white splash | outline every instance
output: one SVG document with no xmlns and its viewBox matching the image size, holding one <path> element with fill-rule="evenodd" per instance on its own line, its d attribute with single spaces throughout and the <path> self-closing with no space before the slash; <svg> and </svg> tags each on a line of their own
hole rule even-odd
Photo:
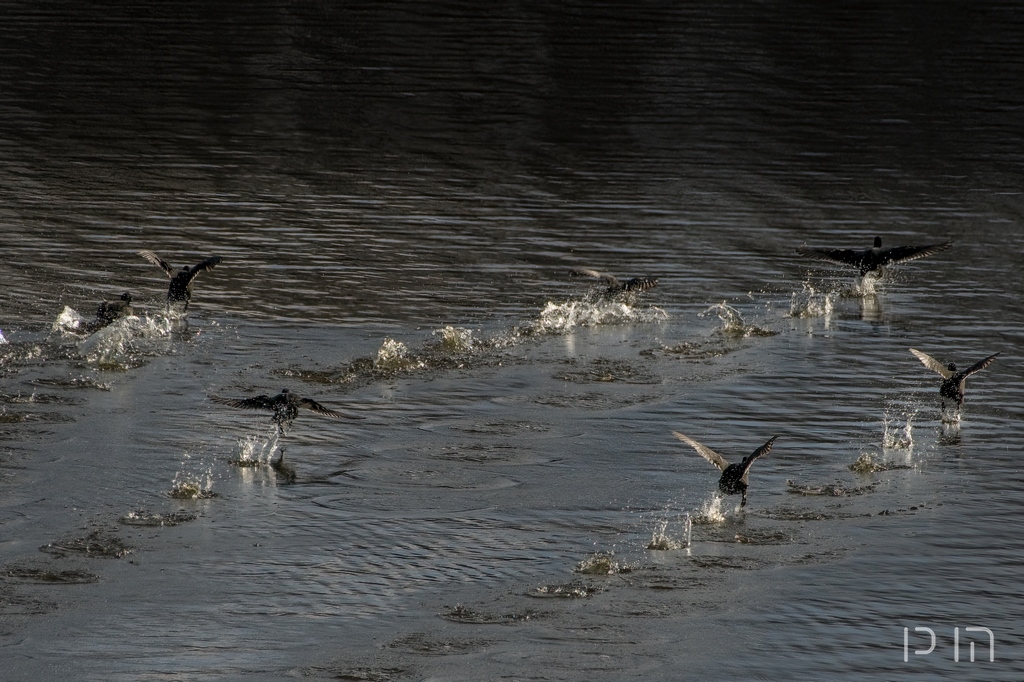
<svg viewBox="0 0 1024 682">
<path fill-rule="evenodd" d="M 882 444 L 883 450 L 911 450 L 913 446 L 913 419 L 917 416 L 917 411 L 913 410 L 902 415 L 905 422 L 900 426 L 900 418 L 887 411 L 883 418 L 883 440 Z"/>
<path fill-rule="evenodd" d="M 713 312 L 723 323 L 719 333 L 725 336 L 735 338 L 746 338 L 754 336 L 774 336 L 775 332 L 763 329 L 754 325 L 748 325 L 739 310 L 723 301 L 722 303 L 713 305 L 698 314 L 698 317 L 705 317 Z"/>
<path fill-rule="evenodd" d="M 568 333 L 578 327 L 594 326 L 604 324 L 647 323 L 662 321 L 668 319 L 668 315 L 662 308 L 653 307 L 636 308 L 623 301 L 604 299 L 594 301 L 582 300 L 573 300 L 563 303 L 548 302 L 534 323 L 535 332 L 553 334 Z"/>
<path fill-rule="evenodd" d="M 438 347 L 443 351 L 454 353 L 465 353 L 473 350 L 476 343 L 474 338 L 472 330 L 448 325 L 441 329 L 434 330 L 432 334 L 435 338 L 439 338 Z"/>
<path fill-rule="evenodd" d="M 647 549 L 669 551 L 690 548 L 692 539 L 692 520 L 689 513 L 685 513 L 679 520 L 680 528 L 680 534 L 676 535 L 672 532 L 673 520 L 666 518 L 661 519 L 652 533 Z"/>
<path fill-rule="evenodd" d="M 408 357 L 408 347 L 402 342 L 389 338 L 385 338 L 374 359 L 373 366 L 374 370 L 381 372 L 391 372 L 422 368 L 426 365 L 422 360 Z"/>
<path fill-rule="evenodd" d="M 723 508 L 724 498 L 719 495 L 713 495 L 712 498 L 704 502 L 700 509 L 692 520 L 692 522 L 704 525 L 722 523 L 727 520 L 727 515 Z"/>
<path fill-rule="evenodd" d="M 790 316 L 798 318 L 831 317 L 837 295 L 832 292 L 818 292 L 809 282 L 802 282 L 803 288 L 801 292 L 795 292 L 791 295 Z"/>
<path fill-rule="evenodd" d="M 279 430 L 275 427 L 270 435 L 251 435 L 243 437 L 237 439 L 234 457 L 231 461 L 239 466 L 244 467 L 269 466 L 279 444 Z"/>
<path fill-rule="evenodd" d="M 65 306 L 53 323 L 51 327 L 51 332 L 63 334 L 74 333 L 78 332 L 82 319 L 80 314 L 69 306 Z"/>
<path fill-rule="evenodd" d="M 161 315 L 152 316 L 129 316 L 121 318 L 92 334 L 78 345 L 78 351 L 88 362 L 101 365 L 128 366 L 135 364 L 135 356 L 155 353 L 157 349 L 152 347 L 152 342 L 169 338 L 175 324 L 171 318 Z"/>
</svg>

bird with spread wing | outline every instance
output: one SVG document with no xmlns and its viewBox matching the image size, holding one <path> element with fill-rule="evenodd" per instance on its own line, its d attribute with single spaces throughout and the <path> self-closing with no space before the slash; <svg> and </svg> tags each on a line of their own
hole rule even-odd
<svg viewBox="0 0 1024 682">
<path fill-rule="evenodd" d="M 726 495 L 742 494 L 741 507 L 746 506 L 747 502 L 748 476 L 750 468 L 756 459 L 769 453 L 777 436 L 774 436 L 739 463 L 731 464 L 719 453 L 691 438 L 679 432 L 673 431 L 673 436 L 694 448 L 698 453 L 722 472 L 719 482 L 719 490 Z"/>
<path fill-rule="evenodd" d="M 138 254 L 164 271 L 170 279 L 167 296 L 168 304 L 183 302 L 185 311 L 192 297 L 193 285 L 195 279 L 199 273 L 212 269 L 223 261 L 223 257 L 217 256 L 206 259 L 192 267 L 184 266 L 177 271 L 153 252 L 148 250 L 141 250 Z"/>
<path fill-rule="evenodd" d="M 981 360 L 964 370 L 958 371 L 956 364 L 951 362 L 945 365 L 930 355 L 914 348 L 908 350 L 919 359 L 926 367 L 939 374 L 943 379 L 939 390 L 943 409 L 945 409 L 947 399 L 955 403 L 957 409 L 960 409 L 964 401 L 965 382 L 968 377 L 988 367 L 1000 353 L 996 353 Z"/>
<path fill-rule="evenodd" d="M 799 248 L 797 252 L 801 255 L 841 265 L 858 268 L 862 277 L 870 272 L 880 271 L 884 266 L 897 264 L 931 256 L 947 249 L 952 245 L 952 241 L 920 246 L 902 246 L 883 248 L 881 237 L 875 237 L 872 248 L 860 250 L 850 249 Z"/>
</svg>

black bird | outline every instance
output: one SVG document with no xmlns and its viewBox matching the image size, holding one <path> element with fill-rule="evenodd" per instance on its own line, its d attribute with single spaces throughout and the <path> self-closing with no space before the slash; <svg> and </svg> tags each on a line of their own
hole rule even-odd
<svg viewBox="0 0 1024 682">
<path fill-rule="evenodd" d="M 364 419 L 362 416 L 346 415 L 330 409 L 311 399 L 299 397 L 287 389 L 283 389 L 278 395 L 273 396 L 261 395 L 245 399 L 238 399 L 226 398 L 214 395 L 208 395 L 211 401 L 241 409 L 264 410 L 273 412 L 272 422 L 278 425 L 279 434 L 283 435 L 294 419 L 298 416 L 300 408 L 306 409 L 321 415 L 334 418 Z"/>
<path fill-rule="evenodd" d="M 126 292 L 121 295 L 120 300 L 110 302 L 104 301 L 99 304 L 96 314 L 96 319 L 93 324 L 97 329 L 108 325 L 120 318 L 133 315 L 132 303 L 133 299 L 130 293 Z"/>
<path fill-rule="evenodd" d="M 168 291 L 168 305 L 175 302 L 184 302 L 184 309 L 186 310 L 191 299 L 194 280 L 200 272 L 210 270 L 223 261 L 222 257 L 217 256 L 209 258 L 192 267 L 184 266 L 178 272 L 169 264 L 157 256 L 153 251 L 143 250 L 137 253 L 147 260 L 163 269 L 170 279 Z"/>
<path fill-rule="evenodd" d="M 931 356 L 921 351 L 911 348 L 910 352 L 916 356 L 926 367 L 941 375 L 944 379 L 940 387 L 940 395 L 943 409 L 945 409 L 947 399 L 956 403 L 956 408 L 960 409 L 964 401 L 965 382 L 967 377 L 988 367 L 1000 353 L 993 354 L 979 361 L 965 370 L 959 371 L 954 363 L 943 364 Z"/>
<path fill-rule="evenodd" d="M 655 288 L 659 281 L 655 278 L 632 278 L 623 282 L 613 275 L 590 269 L 574 269 L 569 272 L 569 276 L 580 277 L 585 277 L 602 280 L 608 285 L 605 294 L 611 296 L 622 293 L 631 292 L 640 292 Z"/>
<path fill-rule="evenodd" d="M 777 436 L 773 437 L 738 464 L 731 464 L 721 455 L 713 450 L 681 433 L 673 431 L 673 435 L 678 439 L 690 445 L 702 456 L 721 470 L 722 474 L 719 480 L 719 490 L 726 495 L 742 494 L 741 507 L 746 505 L 747 501 L 748 477 L 750 467 L 756 459 L 769 453 Z"/>
<path fill-rule="evenodd" d="M 802 247 L 797 250 L 800 255 L 858 268 L 862 277 L 887 265 L 905 262 L 931 256 L 952 246 L 952 241 L 922 246 L 903 246 L 884 248 L 880 237 L 875 237 L 873 247 L 865 250 L 843 249 L 823 249 Z"/>
</svg>

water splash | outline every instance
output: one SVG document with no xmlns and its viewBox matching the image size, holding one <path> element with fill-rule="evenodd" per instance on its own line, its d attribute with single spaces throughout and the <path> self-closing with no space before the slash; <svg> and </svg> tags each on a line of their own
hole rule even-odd
<svg viewBox="0 0 1024 682">
<path fill-rule="evenodd" d="M 475 350 L 476 342 L 473 336 L 472 330 L 448 325 L 441 329 L 435 330 L 431 334 L 438 339 L 436 346 L 440 351 L 450 353 L 467 353 Z"/>
<path fill-rule="evenodd" d="M 373 362 L 373 369 L 379 373 L 392 373 L 424 368 L 426 364 L 423 360 L 415 357 L 410 357 L 408 347 L 402 342 L 389 338 L 385 338 Z"/>
<path fill-rule="evenodd" d="M 276 425 L 268 435 L 251 435 L 243 437 L 237 439 L 235 451 L 231 463 L 241 467 L 258 467 L 269 466 L 278 448 L 280 435 Z"/>
<path fill-rule="evenodd" d="M 613 575 L 623 573 L 627 573 L 633 570 L 633 566 L 619 562 L 615 558 L 614 553 L 600 552 L 586 557 L 578 563 L 574 570 L 575 573 L 590 575 Z"/>
<path fill-rule="evenodd" d="M 692 519 L 692 524 L 703 525 L 709 525 L 723 523 L 728 519 L 727 513 L 723 510 L 724 500 L 720 495 L 715 495 L 710 499 L 705 501 Z"/>
<path fill-rule="evenodd" d="M 534 331 L 543 334 L 563 334 L 568 333 L 579 327 L 595 326 L 605 324 L 647 323 L 668 320 L 668 314 L 662 309 L 654 306 L 638 308 L 623 301 L 601 298 L 596 300 L 573 300 L 563 303 L 548 302 L 533 324 Z"/>
<path fill-rule="evenodd" d="M 852 284 L 842 290 L 842 295 L 845 297 L 856 298 L 871 297 L 876 295 L 881 288 L 883 277 L 876 274 L 868 273 L 853 280 Z"/>
<path fill-rule="evenodd" d="M 668 519 L 661 519 L 652 533 L 651 539 L 646 549 L 668 551 L 690 548 L 692 539 L 692 526 L 693 522 L 689 513 L 685 513 L 681 520 L 681 533 L 677 536 L 671 532 L 672 520 Z"/>
<path fill-rule="evenodd" d="M 905 423 L 900 427 L 900 420 L 887 410 L 883 418 L 883 435 L 882 444 L 883 450 L 911 450 L 913 446 L 913 420 L 918 412 L 915 410 L 903 414 Z"/>
<path fill-rule="evenodd" d="M 78 312 L 66 305 L 51 325 L 51 332 L 57 334 L 74 334 L 78 333 L 82 322 L 82 318 Z"/>
<path fill-rule="evenodd" d="M 207 467 L 205 471 L 196 472 L 188 471 L 191 455 L 186 452 L 183 458 L 181 469 L 175 474 L 169 494 L 171 498 L 188 500 L 207 499 L 217 496 L 212 491 L 213 480 L 212 467 Z"/>
<path fill-rule="evenodd" d="M 856 473 L 863 474 L 868 474 L 900 469 L 908 469 L 913 468 L 909 465 L 905 464 L 901 464 L 885 461 L 869 452 L 867 453 L 862 453 L 854 463 L 849 466 L 850 470 Z"/>
<path fill-rule="evenodd" d="M 127 369 L 138 366 L 141 362 L 141 357 L 155 355 L 167 350 L 163 343 L 168 340 L 174 328 L 174 322 L 171 318 L 161 315 L 151 316 L 130 316 L 121 318 L 92 334 L 78 345 L 78 352 L 90 363 L 103 367 Z"/>
<path fill-rule="evenodd" d="M 9 343 L 7 339 L 5 338 L 2 330 L 0 330 L 0 345 L 8 344 Z"/>
<path fill-rule="evenodd" d="M 721 335 L 732 338 L 745 338 L 761 336 L 773 336 L 778 333 L 752 325 L 748 325 L 739 310 L 724 302 L 713 305 L 698 314 L 698 317 L 705 317 L 713 312 L 722 322 L 722 326 L 718 331 Z"/>
<path fill-rule="evenodd" d="M 790 317 L 805 318 L 822 317 L 829 318 L 832 314 L 837 294 L 833 292 L 818 292 L 809 282 L 804 281 L 802 285 L 802 291 L 791 294 Z"/>
</svg>

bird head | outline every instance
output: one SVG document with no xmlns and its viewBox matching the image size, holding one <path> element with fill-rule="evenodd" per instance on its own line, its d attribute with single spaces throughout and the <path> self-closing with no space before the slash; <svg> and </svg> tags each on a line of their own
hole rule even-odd
<svg viewBox="0 0 1024 682">
<path fill-rule="evenodd" d="M 873 244 L 874 248 L 881 248 L 882 244 L 882 241 L 880 237 L 876 236 Z"/>
<path fill-rule="evenodd" d="M 955 362 L 951 362 L 947 364 L 947 369 L 952 372 L 956 372 L 957 368 Z"/>
<path fill-rule="evenodd" d="M 121 300 L 122 300 L 128 303 L 131 303 L 133 299 L 132 298 L 131 294 L 128 292 L 126 292 L 121 295 Z"/>
</svg>

